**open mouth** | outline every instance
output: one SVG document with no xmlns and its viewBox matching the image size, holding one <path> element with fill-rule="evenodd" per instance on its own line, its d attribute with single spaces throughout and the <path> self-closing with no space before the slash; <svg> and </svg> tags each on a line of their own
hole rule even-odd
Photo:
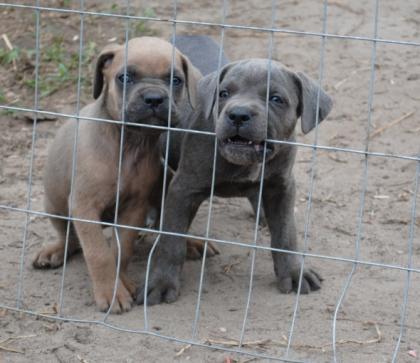
<svg viewBox="0 0 420 363">
<path fill-rule="evenodd" d="M 255 142 L 249 139 L 243 137 L 239 135 L 235 135 L 235 136 L 225 139 L 223 142 L 224 145 L 234 146 L 237 147 L 252 148 L 257 152 L 262 152 L 264 149 L 264 141 L 259 142 Z M 272 146 L 269 144 L 267 144 L 267 151 L 272 151 Z"/>
</svg>

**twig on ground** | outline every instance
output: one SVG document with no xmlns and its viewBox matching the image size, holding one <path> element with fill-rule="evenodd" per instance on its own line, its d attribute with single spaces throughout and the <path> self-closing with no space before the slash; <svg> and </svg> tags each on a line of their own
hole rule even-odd
<svg viewBox="0 0 420 363">
<path fill-rule="evenodd" d="M 364 23 L 366 19 L 365 14 L 362 14 L 358 23 L 351 28 L 351 29 L 347 31 L 344 35 L 351 35 L 355 33 L 355 31 L 359 29 Z"/>
<path fill-rule="evenodd" d="M 179 357 L 180 356 L 187 350 L 191 348 L 191 344 L 189 344 L 185 346 L 180 349 L 175 355 L 175 357 Z"/>
<path fill-rule="evenodd" d="M 21 351 L 13 348 L 9 348 L 2 345 L 0 345 L 0 350 L 3 351 L 11 352 L 16 353 L 23 354 L 25 353 Z"/>
<path fill-rule="evenodd" d="M 21 336 L 11 337 L 7 338 L 2 341 L 0 341 L 0 350 L 16 353 L 23 354 L 25 353 L 17 349 L 5 346 L 6 345 L 11 342 L 15 340 L 25 339 L 34 337 L 37 335 L 28 335 L 26 336 Z"/>
<path fill-rule="evenodd" d="M 77 359 L 82 363 L 88 363 L 88 361 L 80 356 L 81 355 L 76 355 Z"/>
<path fill-rule="evenodd" d="M 342 339 L 338 340 L 336 344 L 341 345 L 350 344 L 365 345 L 369 345 L 381 342 L 382 340 L 382 334 L 377 323 L 371 321 L 363 322 L 364 324 L 376 327 L 375 328 L 376 336 L 370 339 L 364 340 Z M 249 347 L 256 346 L 262 348 L 264 348 L 271 344 L 272 345 L 278 345 L 284 347 L 288 345 L 288 339 L 284 334 L 282 337 L 283 341 L 276 341 L 269 339 L 260 340 L 244 342 L 242 344 L 243 347 Z M 239 347 L 240 345 L 239 341 L 234 339 L 207 339 L 204 343 L 211 344 L 216 344 L 233 347 Z M 320 350 L 325 351 L 326 348 L 331 347 L 332 343 L 326 343 L 321 345 L 301 344 L 292 344 L 291 347 L 295 349 L 307 349 Z"/>
<path fill-rule="evenodd" d="M 223 267 L 223 271 L 226 275 L 227 274 L 232 270 L 233 266 L 238 265 L 242 262 L 238 260 L 236 260 L 224 266 Z"/>
<path fill-rule="evenodd" d="M 348 161 L 347 160 L 341 159 L 338 157 L 336 153 L 326 152 L 327 156 L 327 157 L 336 162 L 343 163 L 348 163 Z"/>
<path fill-rule="evenodd" d="M 369 71 L 370 69 L 370 67 L 365 67 L 367 68 L 356 69 L 351 72 L 349 76 L 336 83 L 333 87 L 336 90 L 338 90 L 341 86 L 355 75 L 360 72 Z"/>
<path fill-rule="evenodd" d="M 204 342 L 211 345 L 212 344 L 216 344 L 235 347 L 236 346 L 240 347 L 240 343 L 238 340 L 232 339 L 211 339 L 209 338 Z M 260 340 L 244 342 L 242 344 L 243 347 L 256 346 L 263 347 L 269 344 L 269 343 L 273 343 L 275 342 L 269 339 L 263 339 L 265 340 Z"/>
<path fill-rule="evenodd" d="M 351 343 L 361 345 L 366 345 L 378 343 L 382 341 L 382 334 L 377 323 L 372 321 L 368 321 L 364 323 L 367 325 L 372 325 L 375 327 L 376 337 L 371 339 L 365 340 L 352 340 L 342 339 L 337 342 L 339 344 L 344 344 Z"/>
<path fill-rule="evenodd" d="M 44 315 L 57 315 L 58 311 L 58 307 L 57 303 L 55 303 L 50 307 L 48 308 L 37 312 L 37 314 Z"/>
<path fill-rule="evenodd" d="M 404 92 L 405 95 L 414 100 L 419 101 L 420 101 L 420 97 L 414 96 L 410 93 L 406 92 Z"/>
<path fill-rule="evenodd" d="M 330 0 L 329 3 L 330 6 L 335 6 L 339 8 L 341 8 L 350 12 L 357 15 L 363 15 L 365 11 L 361 10 L 356 10 L 344 3 L 332 0 Z"/>
<path fill-rule="evenodd" d="M 370 139 L 372 139 L 377 136 L 379 135 L 386 130 L 398 124 L 406 119 L 410 117 L 414 114 L 414 110 L 410 112 L 405 114 L 397 119 L 396 119 L 392 121 L 386 125 L 382 127 L 378 128 L 370 135 Z"/>
<path fill-rule="evenodd" d="M 337 345 L 353 344 L 362 345 L 369 345 L 378 343 L 382 341 L 382 334 L 377 323 L 371 321 L 367 321 L 362 323 L 368 325 L 372 325 L 375 327 L 376 337 L 366 340 L 341 339 L 336 342 Z M 325 351 L 326 348 L 330 347 L 333 343 L 326 343 L 321 345 L 299 344 L 291 345 L 295 349 L 312 349 Z M 282 339 L 285 339 L 287 344 L 287 339 L 284 335 Z"/>
</svg>

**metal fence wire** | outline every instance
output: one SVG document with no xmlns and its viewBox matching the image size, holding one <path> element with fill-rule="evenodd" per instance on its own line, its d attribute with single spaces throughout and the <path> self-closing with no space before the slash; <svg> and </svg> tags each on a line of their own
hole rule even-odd
<svg viewBox="0 0 420 363">
<path fill-rule="evenodd" d="M 149 323 L 147 297 L 144 306 L 144 327 L 138 330 L 125 328 L 109 322 L 110 307 L 101 320 L 80 319 L 63 315 L 64 283 L 66 271 L 66 258 L 62 270 L 57 316 L 48 316 L 48 319 L 101 325 L 114 330 L 147 335 L 172 341 L 247 355 L 253 357 L 288 362 L 298 362 L 290 357 L 296 321 L 300 304 L 300 292 L 304 265 L 307 258 L 334 261 L 352 265 L 351 269 L 343 285 L 334 309 L 332 332 L 333 362 L 339 361 L 336 333 L 338 313 L 351 285 L 355 273 L 359 266 L 373 266 L 384 269 L 398 270 L 406 274 L 401 306 L 399 335 L 392 354 L 392 363 L 397 361 L 401 343 L 404 338 L 411 278 L 413 273 L 420 273 L 420 268 L 413 267 L 413 247 L 416 219 L 416 202 L 419 188 L 420 166 L 420 156 L 385 152 L 371 151 L 369 145 L 372 126 L 372 114 L 375 84 L 377 43 L 420 47 L 420 42 L 378 38 L 379 9 L 380 1 L 374 0 L 374 14 L 371 36 L 338 35 L 328 32 L 328 0 L 323 0 L 322 27 L 320 32 L 299 31 L 275 27 L 275 16 L 279 2 L 271 0 L 271 27 L 261 27 L 230 24 L 225 21 L 229 0 L 214 4 L 215 11 L 220 11 L 220 23 L 181 20 L 177 19 L 178 0 L 173 0 L 172 17 L 164 18 L 132 15 L 129 0 L 125 1 L 126 14 L 86 11 L 84 0 L 80 0 L 80 9 L 57 8 L 41 6 L 41 1 L 37 0 L 35 5 L 0 2 L 0 9 L 31 9 L 35 15 L 35 95 L 32 108 L 0 105 L 1 110 L 33 112 L 32 134 L 26 207 L 22 208 L 0 203 L 0 209 L 10 213 L 20 213 L 25 215 L 20 253 L 19 273 L 15 305 L 9 305 L 0 301 L 1 308 L 37 316 L 46 315 L 25 308 L 23 297 L 24 268 L 27 257 L 28 232 L 32 216 L 52 217 L 67 220 L 66 257 L 71 220 L 94 223 L 113 228 L 117 237 L 118 251 L 118 267 L 121 262 L 121 247 L 117 230 L 121 227 L 157 235 L 148 256 L 145 283 L 147 288 L 151 259 L 162 235 L 186 237 L 204 241 L 206 251 L 208 242 L 240 247 L 251 250 L 251 262 L 245 312 L 243 318 L 238 348 L 230 348 L 222 345 L 203 343 L 197 337 L 206 260 L 206 252 L 202 259 L 196 305 L 190 340 L 165 335 L 151 329 Z M 320 38 L 318 84 L 323 85 L 325 65 L 325 44 L 328 39 L 337 39 L 369 42 L 371 46 L 366 135 L 363 149 L 327 146 L 318 143 L 318 119 L 313 134 L 313 143 L 292 142 L 279 140 L 266 140 L 271 143 L 288 144 L 312 150 L 304 228 L 304 236 L 300 251 L 282 250 L 258 244 L 259 236 L 258 224 L 260 213 L 264 174 L 264 161 L 261 174 L 253 242 L 249 244 L 240 241 L 220 239 L 210 237 L 213 208 L 214 185 L 217 163 L 214 155 L 212 184 L 209 201 L 206 228 L 204 236 L 165 231 L 162 227 L 166 188 L 162 188 L 162 202 L 159 229 L 122 225 L 118 224 L 118 207 L 120 200 L 120 178 L 123 153 L 124 127 L 122 127 L 119 155 L 119 169 L 116 193 L 115 217 L 113 223 L 96 221 L 71 217 L 72 197 L 70 197 L 69 216 L 54 215 L 32 208 L 32 191 L 38 119 L 40 115 L 75 118 L 77 123 L 90 121 L 112 123 L 120 125 L 139 126 L 124 120 L 124 111 L 120 121 L 90 117 L 80 117 L 83 49 L 85 45 L 84 30 L 86 16 L 110 17 L 125 23 L 125 55 L 127 56 L 130 22 L 143 21 L 172 24 L 172 41 L 175 42 L 178 24 L 215 28 L 220 31 L 220 48 L 218 72 L 220 71 L 226 29 L 251 30 L 267 34 L 269 41 L 267 52 L 270 68 L 273 55 L 273 34 L 280 33 Z M 383 263 L 361 259 L 360 255 L 366 194 L 369 177 L 369 162 L 370 158 L 382 158 L 406 160 L 417 163 L 411 205 L 408 240 L 408 261 L 406 265 Z M 357 227 L 353 257 L 332 256 L 309 252 L 309 234 L 314 185 L 319 150 L 331 153 L 343 152 L 358 155 L 363 158 L 363 171 L 361 176 Z M 282 356 L 274 356 L 243 347 L 244 335 L 246 329 L 254 280 L 255 256 L 258 251 L 275 251 L 302 256 L 298 290 L 295 300 L 290 328 L 288 332 L 287 345 Z M 76 114 L 70 114 L 41 109 L 39 101 L 40 31 L 40 13 L 60 13 L 80 16 Z M 169 133 L 174 132 L 204 134 L 214 137 L 214 154 L 216 156 L 217 141 L 214 133 L 195 130 L 171 127 L 171 109 L 169 109 L 167 126 L 140 125 L 167 131 L 167 139 L 164 163 L 165 186 L 168 169 Z M 72 185 L 76 173 L 77 127 L 73 151 Z M 172 55 L 171 80 L 174 74 L 175 50 Z M 115 301 L 119 267 L 115 281 L 113 301 Z M 268 71 L 268 88 L 271 75 Z M 319 108 L 319 91 L 316 102 Z M 124 88 L 123 105 L 126 97 Z M 171 85 L 170 98 L 173 92 Z"/>
</svg>

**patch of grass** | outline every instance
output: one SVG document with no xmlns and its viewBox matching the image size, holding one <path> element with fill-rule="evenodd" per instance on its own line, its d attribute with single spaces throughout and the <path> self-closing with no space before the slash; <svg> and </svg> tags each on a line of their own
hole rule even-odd
<svg viewBox="0 0 420 363">
<path fill-rule="evenodd" d="M 18 68 L 19 64 L 25 64 L 26 66 L 34 60 L 35 51 L 32 49 L 28 49 L 24 48 L 14 47 L 13 50 L 10 50 L 0 47 L 0 64 L 10 68 L 12 65 L 15 72 Z"/>
<path fill-rule="evenodd" d="M 21 52 L 19 48 L 14 48 L 13 50 L 9 50 L 2 47 L 0 47 L 0 63 L 4 65 L 8 65 L 11 64 L 19 59 L 20 55 Z"/>
<path fill-rule="evenodd" d="M 74 69 L 69 68 L 66 64 L 62 63 L 58 63 L 53 72 L 48 72 L 44 77 L 41 75 L 38 80 L 38 90 L 40 98 L 46 97 L 56 92 L 61 88 L 65 87 L 70 81 L 77 81 L 77 74 L 75 74 Z M 35 89 L 35 79 L 24 79 L 24 84 L 31 89 Z"/>
<path fill-rule="evenodd" d="M 150 28 L 150 21 L 144 20 L 133 20 L 131 32 L 131 37 L 143 36 L 147 35 L 152 36 L 156 35 L 159 33 L 155 30 Z M 156 17 L 156 15 L 155 11 L 151 8 L 146 8 L 143 12 L 142 16 L 152 18 Z"/>
<path fill-rule="evenodd" d="M 12 117 L 16 116 L 17 112 L 16 110 L 4 109 L 0 109 L 0 113 L 1 115 L 12 116 Z M 3 105 L 7 105 L 8 103 L 8 101 L 5 94 L 3 89 L 0 88 L 0 104 Z"/>
<path fill-rule="evenodd" d="M 1 112 L 1 114 L 15 118 L 17 118 L 17 116 L 19 113 L 19 111 L 8 109 L 3 109 Z"/>
<path fill-rule="evenodd" d="M 43 53 L 43 57 L 42 57 L 45 62 L 50 62 L 61 63 L 63 62 L 66 55 L 66 51 L 64 47 L 63 40 L 62 38 L 54 38 L 52 44 L 46 48 L 44 52 Z"/>
<path fill-rule="evenodd" d="M 79 53 L 78 49 L 74 51 L 68 50 L 62 38 L 58 37 L 53 39 L 52 43 L 41 50 L 40 75 L 38 81 L 38 89 L 40 98 L 46 97 L 65 87 L 71 82 L 77 81 L 79 64 Z M 23 60 L 22 54 L 27 59 L 34 61 L 35 50 L 31 49 L 22 49 L 12 53 L 0 48 L 0 64 L 10 65 L 14 62 L 18 64 Z M 91 61 L 96 57 L 97 47 L 95 42 L 90 41 L 84 45 L 82 60 L 82 66 L 89 66 L 89 72 L 91 72 L 90 65 Z M 25 71 L 27 76 L 23 78 L 21 73 L 16 72 L 16 81 L 24 83 L 22 84 L 31 89 L 35 89 L 35 80 L 32 73 L 28 76 L 27 70 Z M 85 77 L 82 77 L 81 82 L 86 82 Z"/>
<path fill-rule="evenodd" d="M 84 61 L 85 63 L 89 63 L 97 54 L 97 46 L 95 42 L 91 41 L 87 43 L 84 48 Z"/>
<path fill-rule="evenodd" d="M 115 13 L 118 12 L 119 8 L 119 5 L 117 3 L 113 3 L 112 5 L 111 3 L 110 11 Z"/>
<path fill-rule="evenodd" d="M 1 88 L 0 91 L 0 102 L 1 104 L 5 104 L 7 100 L 5 94 L 4 96 L 4 92 Z"/>
</svg>

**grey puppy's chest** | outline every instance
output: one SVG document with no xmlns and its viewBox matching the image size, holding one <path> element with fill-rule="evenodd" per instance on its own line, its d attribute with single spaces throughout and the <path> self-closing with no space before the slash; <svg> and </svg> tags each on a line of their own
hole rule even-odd
<svg viewBox="0 0 420 363">
<path fill-rule="evenodd" d="M 261 163 L 257 163 L 248 167 L 237 168 L 237 170 L 233 171 L 232 172 L 231 178 L 231 182 L 236 183 L 257 183 L 261 180 L 262 165 Z"/>
<path fill-rule="evenodd" d="M 217 172 L 216 177 L 215 194 L 221 197 L 233 197 L 248 196 L 255 193 L 258 190 L 261 178 L 262 170 L 262 163 L 257 163 L 253 165 L 245 167 L 239 167 L 235 165 L 223 165 Z M 267 168 L 264 173 L 264 179 L 267 179 Z"/>
</svg>

